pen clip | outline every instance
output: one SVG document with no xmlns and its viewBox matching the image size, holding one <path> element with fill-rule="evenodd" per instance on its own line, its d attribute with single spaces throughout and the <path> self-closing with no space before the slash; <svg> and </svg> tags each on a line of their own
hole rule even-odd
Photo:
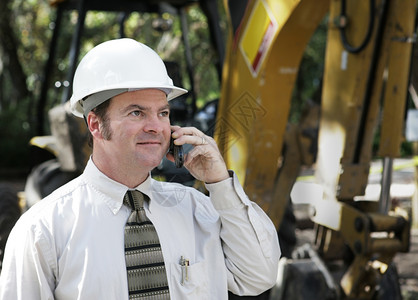
<svg viewBox="0 0 418 300">
<path fill-rule="evenodd" d="M 190 265 L 189 260 L 184 258 L 184 256 L 181 256 L 180 261 L 181 270 L 182 272 L 181 285 L 184 285 L 185 281 L 188 281 L 189 277 L 188 274 L 188 266 Z"/>
</svg>

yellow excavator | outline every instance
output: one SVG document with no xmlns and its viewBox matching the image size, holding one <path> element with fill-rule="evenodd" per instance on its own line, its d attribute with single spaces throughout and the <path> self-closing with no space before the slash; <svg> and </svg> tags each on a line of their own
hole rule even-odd
<svg viewBox="0 0 418 300">
<path fill-rule="evenodd" d="M 384 174 L 390 174 L 392 159 L 399 156 L 403 133 L 412 51 L 415 35 L 416 1 L 312 0 L 261 0 L 257 1 L 226 1 L 230 25 L 229 35 L 223 71 L 222 92 L 217 115 L 215 135 L 228 166 L 236 171 L 249 197 L 261 205 L 279 228 L 282 224 L 291 189 L 303 165 L 313 161 L 308 149 L 315 140 L 307 134 L 302 123 L 297 126 L 288 126 L 288 118 L 291 98 L 304 50 L 316 28 L 326 18 L 328 30 L 320 109 L 318 123 L 317 154 L 315 164 L 315 182 L 324 190 L 321 199 L 305 199 L 312 204 L 311 218 L 315 225 L 315 236 L 311 247 L 302 250 L 303 254 L 282 262 L 278 284 L 273 292 L 275 299 L 399 299 L 397 281 L 387 288 L 392 259 L 397 252 L 407 252 L 409 248 L 410 222 L 405 211 L 391 209 L 389 201 L 390 176 L 383 176 L 381 200 L 377 202 L 357 200 L 365 194 L 372 157 L 372 145 L 375 134 L 379 133 L 379 155 L 384 161 Z"/>
<path fill-rule="evenodd" d="M 380 202 L 358 200 L 365 193 L 372 157 L 372 141 L 379 134 L 379 156 L 384 160 L 384 174 L 390 174 L 393 158 L 398 157 L 402 140 L 413 45 L 415 41 L 416 0 L 223 0 L 227 21 L 227 42 L 223 44 L 216 1 L 125 1 L 62 0 L 51 2 L 58 7 L 58 17 L 66 8 L 79 10 L 79 19 L 84 18 L 87 10 L 103 7 L 107 10 L 137 11 L 149 6 L 156 10 L 161 4 L 173 6 L 183 14 L 189 5 L 201 5 L 208 17 L 212 40 L 219 55 L 219 72 L 221 79 L 221 98 L 198 112 L 193 101 L 193 114 L 206 113 L 205 130 L 212 130 L 228 167 L 235 170 L 249 197 L 260 205 L 269 215 L 282 235 L 291 236 L 289 240 L 281 239 L 282 249 L 289 248 L 281 260 L 277 285 L 270 291 L 255 299 L 401 299 L 393 259 L 397 252 L 409 251 L 410 223 L 408 215 L 401 209 L 392 209 L 389 204 L 390 175 L 383 176 Z M 53 137 L 38 137 L 32 142 L 53 152 L 59 159 L 40 168 L 28 179 L 27 188 L 38 188 L 40 198 L 49 192 L 39 190 L 48 186 L 55 187 L 81 172 L 89 153 L 88 148 L 81 148 L 85 141 L 81 134 L 83 126 L 72 119 L 64 104 L 49 113 Z M 288 122 L 292 96 L 305 48 L 321 22 L 327 22 L 327 34 L 325 60 L 321 91 L 320 105 L 310 105 L 298 125 Z M 311 244 L 294 249 L 294 233 L 287 217 L 292 214 L 290 194 L 302 166 L 315 165 L 315 182 L 323 191 L 318 198 L 308 194 L 306 202 L 310 203 L 314 237 Z M 73 42 L 70 60 L 74 71 L 83 23 L 79 21 Z M 162 177 L 170 173 L 163 166 L 153 174 Z M 175 176 L 183 181 L 190 180 L 184 173 L 165 178 L 172 181 Z M 50 69 L 54 54 L 52 46 L 46 70 Z M 46 84 L 41 96 L 46 97 Z M 230 294 L 231 299 L 240 298 Z"/>
</svg>

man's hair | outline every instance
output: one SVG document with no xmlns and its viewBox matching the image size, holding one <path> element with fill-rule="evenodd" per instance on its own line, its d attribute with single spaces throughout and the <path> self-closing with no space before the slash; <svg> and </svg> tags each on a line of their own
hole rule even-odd
<svg viewBox="0 0 418 300">
<path fill-rule="evenodd" d="M 112 135 L 112 133 L 109 122 L 108 114 L 107 114 L 111 99 L 110 99 L 106 101 L 105 101 L 93 109 L 92 110 L 93 113 L 98 117 L 101 127 L 101 131 L 104 139 L 106 140 L 110 140 Z M 93 147 L 93 139 L 92 135 L 89 130 L 89 138 L 88 143 L 90 147 Z"/>
</svg>

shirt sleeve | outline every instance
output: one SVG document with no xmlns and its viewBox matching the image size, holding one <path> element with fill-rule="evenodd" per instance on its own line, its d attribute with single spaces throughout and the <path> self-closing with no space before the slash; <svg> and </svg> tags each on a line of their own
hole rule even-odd
<svg viewBox="0 0 418 300">
<path fill-rule="evenodd" d="M 47 240 L 46 235 L 41 232 L 39 227 L 34 225 L 28 226 L 23 217 L 16 224 L 9 236 L 6 247 L 0 278 L 0 300 L 13 299 L 19 300 L 28 299 L 32 299 L 53 300 L 54 271 L 51 267 L 51 260 L 54 260 L 52 249 Z"/>
<path fill-rule="evenodd" d="M 221 231 L 220 235 L 223 245 L 223 249 L 225 256 L 225 260 L 228 271 L 228 289 L 233 293 L 237 295 L 257 295 L 272 287 L 276 283 L 278 268 L 278 262 L 281 254 L 276 229 L 270 219 L 258 205 L 248 199 L 235 174 L 231 172 L 232 177 L 221 182 L 210 184 L 206 184 L 212 203 L 220 215 L 221 221 Z"/>
</svg>

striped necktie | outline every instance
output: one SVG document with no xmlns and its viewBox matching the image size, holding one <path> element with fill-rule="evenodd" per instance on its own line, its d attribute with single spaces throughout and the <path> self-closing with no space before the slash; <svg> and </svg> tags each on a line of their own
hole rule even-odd
<svg viewBox="0 0 418 300">
<path fill-rule="evenodd" d="M 148 196 L 136 190 L 127 192 L 124 198 L 124 204 L 129 207 L 132 211 L 125 226 L 125 255 L 127 271 L 129 299 L 151 299 L 155 300 L 170 299 L 166 272 L 160 244 L 158 236 L 154 226 L 145 214 L 143 203 L 149 200 Z"/>
</svg>

